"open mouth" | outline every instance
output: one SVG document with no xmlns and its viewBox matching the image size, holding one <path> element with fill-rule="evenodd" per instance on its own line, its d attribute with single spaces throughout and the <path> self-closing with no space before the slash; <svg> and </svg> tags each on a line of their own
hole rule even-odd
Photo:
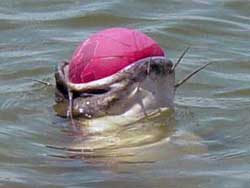
<svg viewBox="0 0 250 188">
<path fill-rule="evenodd" d="M 173 106 L 174 92 L 175 91 L 174 84 L 175 82 L 174 77 L 174 73 L 172 70 L 173 65 L 172 62 L 164 57 L 149 57 L 137 61 L 114 74 L 104 78 L 86 83 L 73 83 L 69 81 L 68 74 L 68 68 L 69 64 L 66 62 L 60 63 L 55 74 L 56 82 L 56 101 L 63 109 L 61 109 L 61 116 L 70 116 L 73 118 L 80 117 L 88 119 L 104 116 L 120 115 L 128 113 L 132 115 L 138 116 L 138 114 L 143 114 L 145 115 L 159 108 L 165 107 L 168 108 Z"/>
</svg>

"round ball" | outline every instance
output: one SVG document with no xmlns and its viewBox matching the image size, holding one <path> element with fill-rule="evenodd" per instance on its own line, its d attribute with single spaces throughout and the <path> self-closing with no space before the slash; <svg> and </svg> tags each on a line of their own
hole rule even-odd
<svg viewBox="0 0 250 188">
<path fill-rule="evenodd" d="M 140 59 L 152 56 L 164 56 L 164 52 L 156 42 L 146 35 L 138 31 L 133 29 L 123 28 L 111 28 L 109 29 L 103 30 L 92 35 L 87 39 L 80 44 L 74 52 L 70 61 L 69 68 L 69 78 L 71 82 L 76 83 L 84 83 L 100 79 L 111 75 L 117 72 L 127 66 Z"/>
</svg>

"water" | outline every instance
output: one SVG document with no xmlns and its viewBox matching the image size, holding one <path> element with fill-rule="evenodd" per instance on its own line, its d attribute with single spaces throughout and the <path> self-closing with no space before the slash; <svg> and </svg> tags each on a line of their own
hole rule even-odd
<svg viewBox="0 0 250 188">
<path fill-rule="evenodd" d="M 0 187 L 20 188 L 25 187 L 69 187 L 73 188 L 82 187 L 225 187 L 250 187 L 250 129 L 250 87 L 249 83 L 250 65 L 250 0 L 193 0 L 181 1 L 177 0 L 167 1 L 162 0 L 152 1 L 112 0 L 108 1 L 46 0 L 37 1 L 25 0 L 1 0 L 0 5 L 0 115 Z M 54 83 L 53 76 L 54 69 L 58 62 L 69 58 L 77 44 L 91 33 L 112 26 L 123 26 L 137 28 L 154 38 L 167 52 L 169 58 L 176 60 L 178 56 L 188 45 L 192 47 L 177 70 L 177 80 L 206 62 L 215 61 L 215 63 L 200 73 L 176 92 L 176 108 L 174 113 L 159 121 L 145 122 L 123 128 L 120 134 L 101 135 L 106 142 L 119 143 L 119 153 L 113 151 L 108 146 L 97 155 L 82 155 L 77 152 L 71 152 L 46 146 L 55 146 L 62 147 L 71 145 L 79 149 L 84 141 L 83 137 L 70 134 L 70 122 L 55 115 L 53 110 L 54 98 L 54 91 L 52 87 L 46 87 L 30 79 L 40 79 Z M 100 139 L 99 144 L 104 140 Z"/>
</svg>

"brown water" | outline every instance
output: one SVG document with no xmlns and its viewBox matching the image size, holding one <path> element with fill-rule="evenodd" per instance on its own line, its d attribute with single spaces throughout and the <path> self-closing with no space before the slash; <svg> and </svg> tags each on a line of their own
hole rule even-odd
<svg viewBox="0 0 250 188">
<path fill-rule="evenodd" d="M 20 188 L 37 187 L 57 188 L 62 187 L 186 187 L 223 187 L 230 188 L 241 187 L 250 188 L 250 182 L 250 81 L 250 0 L 189 0 L 185 1 L 175 0 L 169 1 L 159 0 L 129 1 L 113 0 L 108 1 L 46 0 L 37 1 L 27 0 L 0 0 L 0 7 L 0 154 L 0 187 Z M 71 146 L 80 149 L 88 140 L 82 136 L 70 134 L 70 122 L 55 115 L 53 110 L 54 98 L 54 91 L 52 87 L 45 87 L 41 84 L 33 82 L 29 79 L 40 79 L 54 83 L 53 76 L 54 69 L 58 62 L 69 58 L 76 45 L 91 33 L 112 26 L 123 26 L 137 28 L 155 39 L 167 52 L 169 58 L 176 60 L 178 56 L 188 45 L 192 47 L 177 71 L 177 80 L 204 63 L 212 61 L 216 62 L 179 89 L 176 95 L 176 106 L 175 113 L 162 115 L 163 119 L 149 120 L 125 127 L 111 133 L 99 134 L 91 146 L 102 146 L 102 150 L 95 153 L 68 151 L 47 147 L 51 145 L 59 147 Z M 119 146 L 119 152 L 106 144 L 111 143 L 112 147 Z"/>
</svg>

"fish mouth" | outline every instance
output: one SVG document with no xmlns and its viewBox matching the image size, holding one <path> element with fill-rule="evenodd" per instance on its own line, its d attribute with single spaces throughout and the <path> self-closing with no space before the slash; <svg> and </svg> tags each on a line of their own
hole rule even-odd
<svg viewBox="0 0 250 188">
<path fill-rule="evenodd" d="M 70 82 L 68 74 L 69 64 L 68 62 L 59 63 L 55 74 L 56 84 L 55 100 L 56 104 L 54 108 L 58 115 L 65 117 L 91 119 L 106 116 L 113 116 L 122 115 L 129 116 L 133 115 L 135 116 L 146 115 L 161 108 L 172 108 L 173 104 L 175 89 L 175 73 L 172 69 L 173 63 L 165 58 L 166 57 L 151 57 L 142 59 L 127 66 L 123 69 L 112 75 L 101 79 L 85 83 L 77 84 Z"/>
</svg>

